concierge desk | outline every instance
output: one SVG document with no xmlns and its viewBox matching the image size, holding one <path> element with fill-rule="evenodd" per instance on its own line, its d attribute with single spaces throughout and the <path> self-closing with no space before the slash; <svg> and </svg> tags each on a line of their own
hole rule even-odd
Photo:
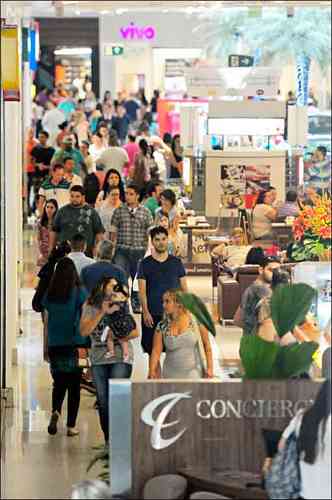
<svg viewBox="0 0 332 500">
<path fill-rule="evenodd" d="M 178 473 L 185 469 L 203 467 L 207 470 L 230 471 L 243 471 L 255 474 L 260 472 L 265 456 L 262 429 L 283 430 L 297 411 L 312 404 L 323 380 L 312 381 L 302 380 L 272 381 L 237 381 L 225 382 L 212 380 L 192 381 L 149 381 L 137 382 L 110 380 L 110 482 L 113 495 L 123 495 L 127 498 L 142 498 L 142 493 L 145 483 L 154 476 Z"/>
</svg>

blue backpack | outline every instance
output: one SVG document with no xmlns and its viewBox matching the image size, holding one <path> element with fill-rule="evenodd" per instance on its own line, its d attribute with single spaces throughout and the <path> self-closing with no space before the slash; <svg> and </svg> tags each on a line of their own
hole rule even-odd
<svg viewBox="0 0 332 500">
<path fill-rule="evenodd" d="M 300 497 L 301 487 L 301 478 L 297 438 L 294 431 L 288 438 L 283 449 L 279 451 L 273 460 L 271 468 L 267 474 L 265 480 L 265 487 L 268 493 L 269 498 L 274 500 L 285 499 L 297 499 Z"/>
</svg>

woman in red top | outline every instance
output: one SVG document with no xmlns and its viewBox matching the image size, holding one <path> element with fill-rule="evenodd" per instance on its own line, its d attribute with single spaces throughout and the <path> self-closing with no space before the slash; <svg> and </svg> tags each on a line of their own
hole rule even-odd
<svg viewBox="0 0 332 500">
<path fill-rule="evenodd" d="M 27 137 L 25 147 L 25 168 L 27 175 L 27 192 L 26 192 L 29 216 L 32 212 L 32 208 L 30 205 L 30 193 L 33 186 L 33 182 L 35 171 L 35 167 L 32 160 L 31 153 L 35 146 L 37 146 L 38 142 L 34 137 L 34 131 L 31 126 L 27 131 Z"/>
<path fill-rule="evenodd" d="M 37 262 L 37 265 L 41 267 L 47 262 L 49 254 L 50 246 L 50 233 L 54 219 L 58 210 L 58 202 L 54 199 L 50 199 L 45 205 L 41 219 L 38 223 L 37 230 L 38 231 L 37 236 L 39 255 Z"/>
</svg>

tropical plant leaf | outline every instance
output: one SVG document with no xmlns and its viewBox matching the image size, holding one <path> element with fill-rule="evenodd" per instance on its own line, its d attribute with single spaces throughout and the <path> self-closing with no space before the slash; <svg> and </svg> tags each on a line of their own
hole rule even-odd
<svg viewBox="0 0 332 500">
<path fill-rule="evenodd" d="M 252 379 L 269 379 L 273 378 L 273 368 L 281 346 L 274 342 L 268 342 L 255 335 L 243 335 L 241 340 L 240 349 L 240 356 L 245 373 L 245 378 Z"/>
<path fill-rule="evenodd" d="M 108 451 L 104 451 L 94 455 L 96 456 L 92 459 L 87 468 L 87 472 L 89 472 L 95 464 L 99 461 L 108 460 L 109 456 L 109 452 Z"/>
<path fill-rule="evenodd" d="M 99 479 L 103 480 L 104 481 L 109 484 L 109 472 L 104 472 L 98 475 Z"/>
<path fill-rule="evenodd" d="M 284 346 L 280 348 L 274 368 L 274 378 L 282 379 L 297 376 L 308 371 L 312 363 L 312 359 L 319 346 L 316 342 L 305 342 L 301 344 L 293 344 L 289 346 Z"/>
<path fill-rule="evenodd" d="M 215 326 L 210 314 L 205 305 L 200 298 L 193 294 L 189 293 L 182 292 L 178 292 L 177 297 L 178 301 L 196 318 L 198 322 L 204 326 L 214 336 L 216 336 Z"/>
<path fill-rule="evenodd" d="M 295 327 L 304 321 L 306 315 L 309 311 L 316 294 L 315 290 L 307 284 L 299 283 L 300 284 L 284 285 L 278 286 L 274 292 L 271 299 L 271 315 L 276 330 L 279 336 L 282 337 L 289 332 L 293 331 Z"/>
</svg>

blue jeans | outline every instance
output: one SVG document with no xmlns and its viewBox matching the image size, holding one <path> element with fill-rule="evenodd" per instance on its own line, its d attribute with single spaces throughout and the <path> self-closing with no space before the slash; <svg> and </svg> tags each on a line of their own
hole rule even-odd
<svg viewBox="0 0 332 500">
<path fill-rule="evenodd" d="M 145 252 L 144 250 L 139 250 L 122 248 L 118 248 L 114 257 L 114 264 L 122 268 L 126 272 L 127 276 L 130 276 L 132 280 L 132 285 L 134 280 L 137 273 L 139 262 L 144 258 Z M 136 309 L 139 305 L 139 301 L 138 292 L 134 292 L 132 289 L 131 294 L 131 300 L 133 308 Z"/>
<path fill-rule="evenodd" d="M 104 434 L 105 442 L 108 442 L 109 438 L 109 379 L 121 379 L 130 378 L 132 371 L 132 365 L 127 363 L 119 362 L 119 363 L 100 365 L 92 365 L 92 371 L 93 379 L 96 390 L 99 409 L 100 424 Z"/>
<path fill-rule="evenodd" d="M 115 255 L 113 260 L 114 264 L 122 268 L 133 281 L 135 277 L 137 272 L 139 261 L 143 259 L 145 254 L 145 250 L 139 250 L 123 248 L 118 248 Z"/>
</svg>

